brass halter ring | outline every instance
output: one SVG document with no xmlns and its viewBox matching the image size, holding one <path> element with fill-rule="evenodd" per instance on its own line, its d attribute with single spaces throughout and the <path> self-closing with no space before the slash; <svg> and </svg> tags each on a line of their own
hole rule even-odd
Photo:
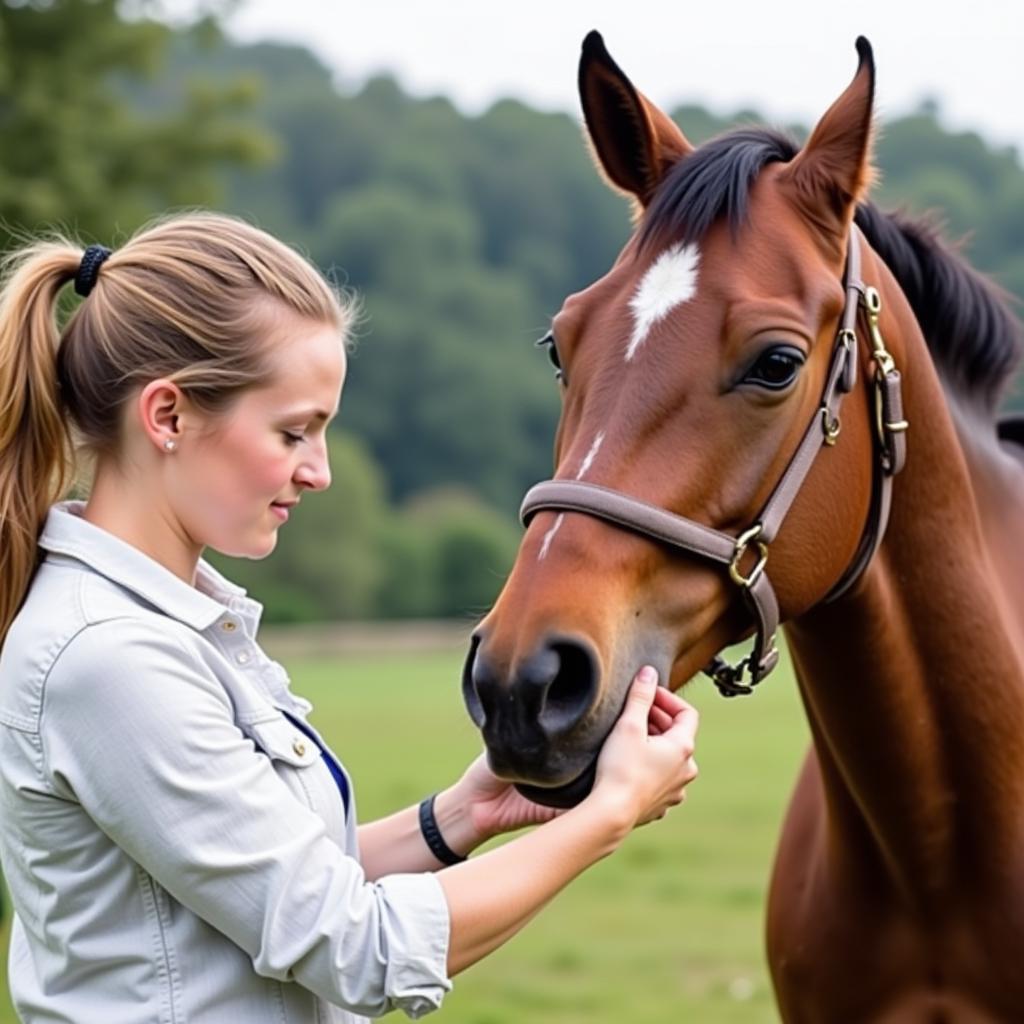
<svg viewBox="0 0 1024 1024">
<path fill-rule="evenodd" d="M 762 526 L 759 522 L 742 533 L 736 540 L 736 544 L 733 555 L 728 567 L 730 578 L 739 586 L 745 589 L 749 589 L 753 586 L 764 571 L 768 557 L 768 546 L 757 539 L 762 530 Z M 744 577 L 739 568 L 739 563 L 751 543 L 755 543 L 758 549 L 759 560 L 750 572 L 748 576 Z"/>
</svg>

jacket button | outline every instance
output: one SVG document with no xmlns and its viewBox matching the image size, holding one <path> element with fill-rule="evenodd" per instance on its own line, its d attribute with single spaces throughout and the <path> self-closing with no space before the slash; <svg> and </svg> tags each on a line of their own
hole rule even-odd
<svg viewBox="0 0 1024 1024">
<path fill-rule="evenodd" d="M 220 624 L 222 631 L 229 632 L 233 632 L 237 628 L 237 624 L 233 621 L 227 620 Z"/>
<path fill-rule="evenodd" d="M 293 743 L 293 750 L 297 756 L 302 756 L 305 754 L 307 748 L 305 742 L 298 738 L 296 738 Z"/>
</svg>

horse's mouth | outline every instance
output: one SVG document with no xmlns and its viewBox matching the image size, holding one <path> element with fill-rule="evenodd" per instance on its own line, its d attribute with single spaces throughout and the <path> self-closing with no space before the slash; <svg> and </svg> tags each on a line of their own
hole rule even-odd
<svg viewBox="0 0 1024 1024">
<path fill-rule="evenodd" d="M 597 755 L 579 776 L 569 782 L 551 787 L 519 783 L 515 784 L 516 791 L 533 802 L 545 806 L 556 808 L 571 808 L 580 803 L 591 792 L 596 776 Z"/>
</svg>

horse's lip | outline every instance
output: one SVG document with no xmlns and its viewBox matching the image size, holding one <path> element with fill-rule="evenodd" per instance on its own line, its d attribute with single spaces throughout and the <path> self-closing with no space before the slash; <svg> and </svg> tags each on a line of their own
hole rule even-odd
<svg viewBox="0 0 1024 1024">
<path fill-rule="evenodd" d="M 570 808 L 580 803 L 592 790 L 596 775 L 597 754 L 588 765 L 573 781 L 552 787 L 519 783 L 515 784 L 516 791 L 533 802 L 545 806 L 559 808 Z"/>
</svg>

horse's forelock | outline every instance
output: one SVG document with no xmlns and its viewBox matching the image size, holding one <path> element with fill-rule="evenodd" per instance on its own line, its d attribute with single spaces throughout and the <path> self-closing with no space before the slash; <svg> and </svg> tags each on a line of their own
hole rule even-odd
<svg viewBox="0 0 1024 1024">
<path fill-rule="evenodd" d="M 709 141 L 681 160 L 669 171 L 644 214 L 639 231 L 639 252 L 674 242 L 692 243 L 701 241 L 712 225 L 724 217 L 735 231 L 745 222 L 748 214 L 750 190 L 759 173 L 769 163 L 790 161 L 799 150 L 798 144 L 787 134 L 770 129 L 750 127 L 733 130 Z"/>
</svg>

